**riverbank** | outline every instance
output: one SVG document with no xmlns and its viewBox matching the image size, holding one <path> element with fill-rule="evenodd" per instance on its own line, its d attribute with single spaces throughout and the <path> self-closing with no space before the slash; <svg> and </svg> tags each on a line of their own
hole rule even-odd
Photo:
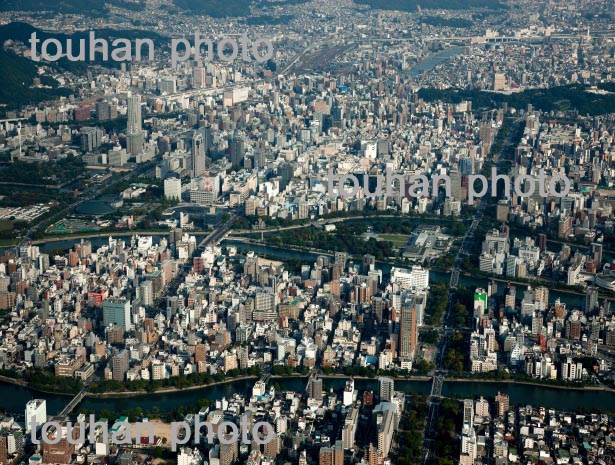
<svg viewBox="0 0 615 465">
<path fill-rule="evenodd" d="M 190 386 L 182 388 L 176 387 L 161 388 L 155 391 L 140 390 L 136 391 L 119 391 L 98 393 L 86 392 L 84 397 L 94 399 L 118 399 L 136 397 L 151 397 L 160 395 L 181 393 L 216 387 L 244 381 L 257 380 L 259 376 L 239 376 L 206 384 Z M 471 378 L 460 378 L 445 378 L 445 382 L 464 384 L 491 384 L 514 385 L 533 387 L 540 389 L 554 389 L 573 392 L 581 392 L 585 391 L 615 393 L 615 389 L 605 385 L 564 386 L 555 384 L 509 379 L 495 380 Z M 74 396 L 74 394 L 40 389 L 32 386 L 26 381 L 0 375 L 0 384 L 5 383 L 28 389 L 32 391 L 45 394 L 62 396 L 66 398 Z M 427 383 L 432 381 L 432 376 L 424 375 L 416 375 L 412 376 L 389 376 L 396 382 L 414 382 Z M 288 375 L 270 375 L 270 381 L 307 379 L 310 375 L 298 374 Z M 340 380 L 349 379 L 350 375 L 340 374 L 325 374 L 319 373 L 318 377 L 327 380 Z M 351 376 L 355 381 L 377 382 L 379 377 L 359 376 Z"/>
<path fill-rule="evenodd" d="M 32 385 L 24 380 L 8 377 L 9 376 L 0 375 L 0 381 L 5 383 L 26 388 L 36 392 L 47 394 L 55 395 L 59 395 L 69 397 L 77 394 L 68 393 L 64 391 L 55 391 L 42 389 Z"/>
<path fill-rule="evenodd" d="M 520 286 L 546 286 L 548 287 L 553 285 L 554 281 L 536 278 L 526 281 L 520 281 L 513 279 L 515 278 L 510 279 L 493 276 L 481 273 L 476 274 L 468 271 L 465 271 L 460 274 L 465 277 L 478 278 L 489 281 L 493 281 L 501 283 L 508 283 Z M 562 293 L 580 296 L 585 296 L 585 294 L 576 290 L 564 287 L 555 287 L 551 289 Z M 599 299 L 614 300 L 614 296 L 603 292 L 599 293 Z"/>
<path fill-rule="evenodd" d="M 98 398 L 115 398 L 132 397 L 153 395 L 174 393 L 197 390 L 241 381 L 246 381 L 252 379 L 258 379 L 258 376 L 240 376 L 214 382 L 207 384 L 190 386 L 183 388 L 173 387 L 163 388 L 153 391 L 140 390 L 136 391 L 118 391 L 99 393 L 94 393 L 90 392 L 86 393 L 85 397 Z"/>
<path fill-rule="evenodd" d="M 30 387 L 26 381 L 17 379 L 2 375 L 0 375 L 0 382 L 5 382 L 7 383 L 29 388 L 35 390 L 37 390 L 31 387 Z"/>
<path fill-rule="evenodd" d="M 99 232 L 82 234 L 76 233 L 66 234 L 48 235 L 44 238 L 33 240 L 32 243 L 36 245 L 75 239 L 86 239 L 112 237 L 124 237 L 136 235 L 145 236 L 154 235 L 167 236 L 171 230 L 167 229 L 134 229 L 132 230 L 111 230 Z M 191 231 L 190 234 L 196 236 L 205 236 L 211 233 L 208 231 Z"/>
<path fill-rule="evenodd" d="M 404 376 L 399 376 L 397 377 L 393 376 L 381 375 L 384 376 L 389 377 L 395 381 L 412 381 L 425 382 L 430 381 L 434 378 L 431 376 L 424 375 Z M 325 379 L 347 379 L 351 378 L 351 376 L 342 374 L 319 374 L 317 377 Z M 353 380 L 366 380 L 377 381 L 379 377 L 357 376 L 352 376 Z"/>
<path fill-rule="evenodd" d="M 466 398 L 493 397 L 498 391 L 508 393 L 511 404 L 525 405 L 530 404 L 570 411 L 602 410 L 605 405 L 615 405 L 615 392 L 594 385 L 591 389 L 572 389 L 567 386 L 551 386 L 537 383 L 517 382 L 506 380 L 461 379 L 457 382 L 445 379 L 442 388 L 442 396 L 450 398 Z M 240 379 L 236 378 L 201 386 L 194 386 L 181 390 L 150 392 L 103 393 L 93 396 L 86 396 L 74 411 L 83 410 L 97 414 L 104 413 L 129 411 L 137 406 L 142 408 L 144 412 L 170 412 L 177 408 L 194 405 L 204 398 L 212 400 L 232 397 L 236 392 L 249 397 L 257 377 L 244 377 Z M 12 414 L 21 415 L 26 402 L 38 398 L 47 400 L 48 411 L 52 416 L 62 411 L 70 400 L 66 395 L 52 394 L 42 394 L 15 383 L 4 382 L 0 381 L 0 408 Z M 431 388 L 431 377 L 421 376 L 410 379 L 395 378 L 395 389 L 410 395 L 429 395 Z M 299 374 L 290 377 L 284 376 L 271 378 L 271 383 L 276 385 L 277 389 L 301 393 L 306 389 L 307 377 Z M 343 389 L 348 376 L 339 374 L 323 375 L 323 387 L 326 391 Z M 378 391 L 378 381 L 376 377 L 356 377 L 355 382 L 356 389 Z"/>
<path fill-rule="evenodd" d="M 477 383 L 508 384 L 513 384 L 543 388 L 573 391 L 602 391 L 615 393 L 615 389 L 605 385 L 591 385 L 569 386 L 537 382 L 510 379 L 508 380 L 496 380 L 467 378 L 445 378 L 445 382 L 464 383 L 472 382 Z"/>
</svg>

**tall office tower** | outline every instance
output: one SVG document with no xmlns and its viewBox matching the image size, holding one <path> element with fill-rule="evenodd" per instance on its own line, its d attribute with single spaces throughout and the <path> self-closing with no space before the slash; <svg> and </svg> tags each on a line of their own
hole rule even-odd
<svg viewBox="0 0 615 465">
<path fill-rule="evenodd" d="M 46 400 L 42 399 L 34 399 L 27 402 L 25 412 L 26 433 L 30 433 L 30 427 L 33 420 L 37 423 L 37 428 L 39 428 L 47 421 Z"/>
<path fill-rule="evenodd" d="M 591 312 L 598 306 L 598 287 L 588 287 L 586 291 L 585 311 L 586 313 Z"/>
<path fill-rule="evenodd" d="M 457 200 L 463 200 L 461 197 L 461 173 L 457 170 L 452 170 L 449 174 L 451 181 L 451 197 Z"/>
<path fill-rule="evenodd" d="M 602 261 L 603 251 L 603 244 L 597 243 L 593 243 L 592 246 L 592 252 L 594 259 L 594 261 L 598 264 L 596 265 L 600 265 Z"/>
<path fill-rule="evenodd" d="M 343 441 L 337 440 L 334 445 L 327 447 L 321 447 L 319 451 L 319 460 L 318 465 L 344 465 L 344 450 Z"/>
<path fill-rule="evenodd" d="M 206 160 L 205 145 L 204 141 L 203 136 L 199 131 L 195 131 L 193 136 L 192 143 L 191 153 L 192 163 L 192 176 L 193 178 L 201 176 L 205 173 L 206 169 Z"/>
<path fill-rule="evenodd" d="M 510 404 L 509 401 L 509 396 L 506 394 L 498 392 L 495 398 L 496 410 L 498 416 L 503 416 L 508 412 Z"/>
<path fill-rule="evenodd" d="M 405 292 L 402 296 L 400 319 L 400 358 L 412 358 L 415 352 L 418 342 L 418 336 L 416 314 L 415 296 Z"/>
<path fill-rule="evenodd" d="M 111 324 L 115 324 L 123 328 L 127 331 L 132 329 L 130 312 L 131 304 L 129 300 L 118 298 L 111 298 L 104 301 L 103 306 L 103 324 L 105 327 Z"/>
<path fill-rule="evenodd" d="M 210 125 L 206 125 L 199 128 L 203 136 L 203 140 L 205 145 L 205 150 L 206 156 L 212 146 L 212 128 Z"/>
<path fill-rule="evenodd" d="M 130 354 L 126 348 L 121 351 L 112 358 L 112 376 L 113 380 L 119 381 L 123 381 L 127 372 L 129 368 Z"/>
<path fill-rule="evenodd" d="M 168 178 L 164 180 L 164 195 L 166 199 L 181 200 L 181 188 L 182 190 L 181 181 L 179 178 Z"/>
<path fill-rule="evenodd" d="M 380 402 L 390 402 L 393 397 L 394 389 L 394 380 L 389 377 L 379 377 Z"/>
<path fill-rule="evenodd" d="M 243 166 L 243 161 L 245 154 L 245 146 L 243 138 L 235 136 L 230 141 L 230 146 L 231 164 L 234 166 Z"/>
<path fill-rule="evenodd" d="M 481 288 L 476 288 L 474 295 L 474 318 L 480 318 L 487 313 L 487 292 Z"/>
<path fill-rule="evenodd" d="M 132 155 L 140 154 L 143 150 L 143 142 L 144 140 L 142 128 L 141 103 L 141 99 L 139 95 L 128 96 L 127 121 L 127 151 Z"/>
<path fill-rule="evenodd" d="M 322 379 L 315 376 L 310 376 L 308 383 L 308 393 L 309 397 L 320 401 L 323 397 L 323 386 Z"/>
<path fill-rule="evenodd" d="M 474 403 L 472 399 L 465 399 L 463 402 L 463 424 L 468 426 L 472 428 L 474 425 L 473 420 L 474 422 Z"/>
<path fill-rule="evenodd" d="M 239 441 L 228 440 L 233 437 L 231 435 L 225 435 L 225 439 L 221 442 L 219 450 L 219 465 L 231 465 L 237 461 L 239 454 Z"/>
<path fill-rule="evenodd" d="M 288 184 L 292 178 L 294 174 L 294 167 L 292 163 L 287 162 L 281 163 L 278 167 L 278 175 L 280 178 L 280 189 L 285 189 Z M 264 152 L 260 151 L 255 154 L 255 167 L 260 168 L 264 166 L 265 162 Z"/>
<path fill-rule="evenodd" d="M 205 69 L 201 67 L 195 67 L 193 70 L 193 87 L 196 89 L 205 88 L 206 86 L 206 76 Z"/>
<path fill-rule="evenodd" d="M 473 174 L 474 170 L 474 160 L 473 158 L 468 156 L 469 157 L 464 157 L 459 160 L 459 169 L 462 175 L 469 175 Z"/>
<path fill-rule="evenodd" d="M 114 104 L 107 102 L 96 102 L 96 115 L 97 121 L 105 121 L 117 118 L 117 108 Z"/>
</svg>

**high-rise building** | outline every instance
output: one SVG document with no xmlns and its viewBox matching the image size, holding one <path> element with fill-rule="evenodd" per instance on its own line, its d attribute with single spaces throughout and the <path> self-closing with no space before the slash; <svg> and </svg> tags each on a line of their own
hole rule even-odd
<svg viewBox="0 0 615 465">
<path fill-rule="evenodd" d="M 378 451 L 382 457 L 387 457 L 390 451 L 395 431 L 398 423 L 396 411 L 394 405 L 390 404 L 379 411 L 375 414 L 381 419 L 377 420 L 378 424 L 377 436 L 378 440 Z M 376 409 L 382 407 L 381 403 Z"/>
<path fill-rule="evenodd" d="M 0 432 L 0 463 L 4 464 L 8 463 L 8 437 L 7 435 Z"/>
<path fill-rule="evenodd" d="M 181 180 L 178 178 L 168 178 L 164 180 L 164 195 L 166 199 L 175 200 L 181 200 Z"/>
<path fill-rule="evenodd" d="M 25 428 L 26 433 L 30 433 L 30 426 L 33 420 L 35 421 L 38 427 L 42 426 L 47 420 L 46 400 L 42 399 L 34 399 L 26 402 L 25 417 Z"/>
<path fill-rule="evenodd" d="M 581 379 L 583 368 L 581 362 L 575 362 L 570 356 L 566 360 L 561 362 L 561 369 L 560 373 L 562 381 L 575 381 Z"/>
<path fill-rule="evenodd" d="M 474 424 L 474 403 L 472 399 L 465 399 L 463 402 L 463 424 L 473 428 Z"/>
<path fill-rule="evenodd" d="M 451 182 L 451 197 L 456 200 L 463 200 L 461 194 L 461 173 L 457 170 L 451 170 L 449 175 Z"/>
<path fill-rule="evenodd" d="M 585 312 L 591 312 L 597 307 L 598 303 L 598 287 L 588 287 L 586 293 Z"/>
<path fill-rule="evenodd" d="M 152 306 L 154 302 L 153 293 L 153 283 L 150 279 L 139 283 L 138 293 L 141 303 L 145 306 Z"/>
<path fill-rule="evenodd" d="M 192 178 L 201 176 L 205 173 L 206 169 L 206 153 L 205 148 L 206 148 L 203 136 L 199 131 L 195 131 L 193 136 L 192 143 L 191 153 L 192 165 Z"/>
<path fill-rule="evenodd" d="M 97 148 L 101 146 L 103 133 L 101 129 L 94 127 L 82 127 L 80 137 L 81 146 L 81 150 L 85 152 L 90 152 Z"/>
<path fill-rule="evenodd" d="M 489 403 L 486 399 L 481 396 L 480 399 L 475 402 L 475 412 L 476 416 L 484 417 L 488 417 L 490 416 L 489 409 Z"/>
<path fill-rule="evenodd" d="M 310 376 L 308 384 L 308 396 L 319 401 L 322 400 L 322 394 L 323 386 L 322 379 L 315 376 Z"/>
<path fill-rule="evenodd" d="M 166 94 L 173 94 L 177 92 L 177 83 L 175 77 L 167 77 L 161 79 L 158 84 L 158 87 L 161 93 Z"/>
<path fill-rule="evenodd" d="M 461 451 L 459 463 L 463 464 L 467 464 L 474 463 L 477 455 L 477 443 L 476 432 L 474 428 L 464 425 L 462 429 L 461 446 Z"/>
<path fill-rule="evenodd" d="M 111 324 L 117 325 L 123 328 L 127 331 L 132 329 L 130 312 L 131 310 L 131 305 L 129 300 L 121 298 L 111 298 L 104 301 L 103 306 L 103 324 L 105 327 Z"/>
<path fill-rule="evenodd" d="M 496 410 L 498 416 L 503 416 L 508 412 L 510 404 L 509 401 L 509 396 L 506 394 L 498 392 L 495 398 Z"/>
<path fill-rule="evenodd" d="M 402 296 L 400 315 L 400 329 L 399 333 L 400 345 L 400 358 L 413 358 L 418 342 L 418 336 L 416 314 L 415 296 L 405 292 Z"/>
<path fill-rule="evenodd" d="M 371 465 L 378 465 L 382 462 L 383 458 L 376 447 L 374 447 L 374 445 L 370 443 L 369 448 L 367 452 L 368 460 L 368 464 Z"/>
<path fill-rule="evenodd" d="M 199 128 L 203 137 L 203 139 L 205 146 L 205 154 L 207 155 L 209 150 L 212 146 L 212 128 L 210 125 L 206 125 Z"/>
<path fill-rule="evenodd" d="M 333 446 L 329 447 L 321 447 L 319 453 L 319 465 L 344 465 L 344 452 L 343 443 L 341 440 L 337 440 Z"/>
<path fill-rule="evenodd" d="M 480 288 L 476 288 L 474 295 L 474 317 L 481 318 L 487 311 L 487 294 L 484 289 Z"/>
<path fill-rule="evenodd" d="M 413 266 L 410 270 L 403 268 L 399 268 L 393 267 L 391 270 L 391 283 L 396 283 L 403 289 L 412 289 L 418 291 L 423 291 L 429 287 L 429 270 L 420 266 Z"/>
<path fill-rule="evenodd" d="M 127 372 L 129 368 L 129 353 L 127 349 L 123 349 L 119 354 L 115 355 L 112 359 L 112 374 L 113 380 L 119 381 L 123 381 Z"/>
<path fill-rule="evenodd" d="M 142 126 L 141 99 L 139 95 L 128 96 L 127 115 L 127 152 L 133 155 L 140 154 L 143 150 L 143 142 L 144 140 Z"/>
<path fill-rule="evenodd" d="M 202 362 L 206 362 L 208 347 L 208 346 L 204 344 L 198 343 L 195 347 L 195 362 L 197 363 Z"/>
<path fill-rule="evenodd" d="M 354 386 L 354 381 L 351 377 L 351 379 L 347 381 L 346 382 L 343 394 L 343 405 L 346 407 L 352 405 L 352 404 L 354 400 L 355 391 Z"/>
<path fill-rule="evenodd" d="M 239 137 L 233 137 L 230 141 L 230 148 L 231 164 L 234 166 L 243 166 L 243 161 L 245 154 L 245 144 L 243 138 Z"/>
<path fill-rule="evenodd" d="M 9 463 L 9 456 L 13 457 L 22 453 L 24 444 L 24 437 L 22 429 L 16 429 L 4 427 L 0 430 L 0 462 L 4 464 Z"/>
<path fill-rule="evenodd" d="M 193 86 L 195 89 L 204 88 L 206 85 L 206 75 L 205 70 L 204 68 L 199 66 L 200 67 L 195 67 L 193 70 Z"/>
<path fill-rule="evenodd" d="M 96 107 L 96 113 L 97 121 L 105 121 L 117 118 L 117 108 L 115 105 L 108 102 L 97 102 Z"/>
<path fill-rule="evenodd" d="M 229 437 L 226 437 L 225 443 L 220 443 L 219 461 L 220 465 L 231 465 L 237 461 L 238 457 L 238 449 L 239 441 L 229 441 Z"/>
<path fill-rule="evenodd" d="M 496 73 L 494 74 L 493 83 L 493 90 L 496 91 L 501 91 L 505 89 L 506 87 L 506 77 L 504 74 L 500 73 Z"/>
<path fill-rule="evenodd" d="M 393 397 L 394 389 L 394 380 L 389 377 L 380 377 L 379 380 L 380 402 L 390 402 Z"/>
<path fill-rule="evenodd" d="M 469 175 L 473 174 L 474 170 L 474 159 L 471 157 L 464 157 L 459 160 L 459 166 L 461 174 L 465 175 Z"/>
<path fill-rule="evenodd" d="M 348 449 L 353 449 L 358 423 L 359 412 L 358 408 L 353 407 L 349 411 L 344 421 L 344 425 L 342 429 L 342 440 L 343 448 L 347 450 Z"/>
</svg>

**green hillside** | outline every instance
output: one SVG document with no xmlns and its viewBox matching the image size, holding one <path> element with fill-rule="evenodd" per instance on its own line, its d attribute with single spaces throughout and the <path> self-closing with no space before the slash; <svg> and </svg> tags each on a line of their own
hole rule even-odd
<svg viewBox="0 0 615 465">
<path fill-rule="evenodd" d="M 372 9 L 407 11 L 417 11 L 419 7 L 424 9 L 464 10 L 474 8 L 500 9 L 506 6 L 498 0 L 352 0 L 357 4 L 369 5 Z"/>
<path fill-rule="evenodd" d="M 0 3 L 0 11 L 12 11 L 16 10 L 21 11 L 50 11 L 54 13 L 66 13 L 96 15 L 102 15 L 106 14 L 107 9 L 105 5 L 106 3 L 132 10 L 143 10 L 145 6 L 144 2 L 132 2 L 121 0 L 92 1 L 88 0 L 2 0 Z"/>
<path fill-rule="evenodd" d="M 3 73 L 2 80 L 2 86 L 0 86 L 0 105 L 6 105 L 6 108 L 16 108 L 22 105 L 35 103 L 71 93 L 70 89 L 60 88 L 57 87 L 58 83 L 54 80 L 48 77 L 42 77 L 42 83 L 54 86 L 54 88 L 50 89 L 31 88 L 34 78 L 38 76 L 37 67 L 31 60 L 16 55 L 10 52 L 0 50 L 0 69 L 11 71 Z"/>
</svg>

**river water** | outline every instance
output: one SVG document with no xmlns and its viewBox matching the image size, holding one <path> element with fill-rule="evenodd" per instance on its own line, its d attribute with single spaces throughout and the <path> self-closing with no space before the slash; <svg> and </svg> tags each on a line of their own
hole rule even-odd
<svg viewBox="0 0 615 465">
<path fill-rule="evenodd" d="M 253 251 L 257 254 L 274 259 L 295 259 L 304 260 L 308 263 L 315 262 L 320 253 L 314 252 L 306 252 L 259 245 L 249 244 L 238 241 L 224 240 L 221 245 L 234 246 L 241 252 Z M 584 296 L 550 290 L 549 299 L 552 304 L 558 297 L 570 306 L 580 307 L 584 306 Z M 69 249 L 81 239 L 60 239 L 39 245 L 41 252 L 48 253 L 57 249 Z M 481 287 L 486 288 L 489 280 L 482 278 L 474 278 L 461 275 L 458 284 L 470 287 Z M 450 273 L 430 271 L 430 281 L 433 283 L 450 282 Z M 93 250 L 108 243 L 108 236 L 87 238 L 91 241 Z M 517 294 L 521 299 L 527 286 L 523 285 L 517 285 Z M 378 264 L 385 275 L 389 273 L 391 266 L 386 264 Z M 159 243 L 161 235 L 153 234 L 153 243 Z M 130 242 L 130 236 L 122 236 L 117 238 Z M 505 283 L 499 283 L 499 290 L 503 289 Z M 368 221 L 371 219 L 367 218 L 354 221 Z"/>
<path fill-rule="evenodd" d="M 221 245 L 231 246 L 235 246 L 239 252 L 253 251 L 258 255 L 265 256 L 272 259 L 297 259 L 304 260 L 311 264 L 322 254 L 315 252 L 302 252 L 288 249 L 244 243 L 239 241 L 228 240 L 224 240 Z M 562 302 L 566 302 L 568 306 L 577 307 L 582 307 L 585 302 L 584 296 L 562 292 L 550 288 L 549 299 L 552 304 L 559 297 Z M 490 280 L 483 278 L 477 278 L 460 275 L 458 284 L 473 288 L 479 287 L 486 288 Z M 450 283 L 450 273 L 446 273 L 434 271 L 430 271 L 430 283 Z M 521 299 L 528 285 L 515 285 L 517 289 L 517 297 Z M 377 264 L 378 268 L 383 270 L 384 275 L 390 274 L 391 265 L 383 264 Z M 505 283 L 498 283 L 498 287 L 499 293 L 502 293 Z"/>
<path fill-rule="evenodd" d="M 411 77 L 416 77 L 426 72 L 430 71 L 438 65 L 459 54 L 465 49 L 459 46 L 448 48 L 442 51 L 428 56 L 411 68 L 408 74 Z"/>
<path fill-rule="evenodd" d="M 240 252 L 253 251 L 257 254 L 275 259 L 297 259 L 304 260 L 309 263 L 313 263 L 320 254 L 316 252 L 303 252 L 294 250 L 251 244 L 230 240 L 224 240 L 222 245 L 235 246 Z M 584 303 L 584 296 L 550 290 L 550 300 L 552 304 L 558 297 L 570 306 L 582 307 Z M 77 238 L 46 242 L 39 245 L 41 252 L 48 253 L 57 249 L 68 249 L 81 240 Z M 472 287 L 486 287 L 488 283 L 487 279 L 469 277 L 461 275 L 459 281 L 461 285 Z M 432 271 L 429 279 L 434 283 L 449 282 L 451 274 Z M 108 243 L 108 236 L 92 237 L 87 239 L 92 243 L 93 250 Z M 517 294 L 521 299 L 527 286 L 523 285 L 517 285 Z M 391 266 L 386 264 L 378 264 L 385 275 L 389 273 Z M 153 242 L 158 244 L 162 235 L 153 233 Z M 130 236 L 118 236 L 117 238 L 130 242 Z M 360 218 L 352 221 L 370 221 L 370 218 Z M 503 289 L 504 283 L 499 283 L 499 289 Z M 2 247 L 0 251 L 8 248 Z M 455 47 L 456 50 L 462 47 Z"/>
<path fill-rule="evenodd" d="M 615 393 L 610 391 L 565 390 L 536 385 L 526 385 L 510 383 L 466 382 L 445 381 L 442 393 L 447 397 L 476 398 L 480 396 L 493 397 L 500 391 L 508 394 L 512 404 L 527 404 L 565 410 L 592 409 L 604 409 L 615 404 Z M 163 412 L 182 406 L 192 406 L 200 399 L 215 399 L 228 398 L 235 393 L 250 395 L 254 380 L 239 380 L 233 382 L 179 392 L 111 398 L 86 398 L 76 410 L 83 408 L 97 413 L 104 409 L 114 412 L 119 412 L 138 406 L 146 412 L 158 409 Z M 47 410 L 49 415 L 57 414 L 68 402 L 70 397 L 61 395 L 40 393 L 26 388 L 5 383 L 0 383 L 0 407 L 11 413 L 23 415 L 26 401 L 36 398 L 47 399 Z M 416 381 L 396 380 L 394 389 L 409 393 L 430 394 L 431 381 Z M 307 378 L 290 377 L 273 379 L 269 382 L 287 391 L 304 392 Z M 356 390 L 370 389 L 378 392 L 378 380 L 359 379 L 355 381 Z M 323 378 L 324 389 L 341 389 L 346 381 L 341 378 Z"/>
</svg>

